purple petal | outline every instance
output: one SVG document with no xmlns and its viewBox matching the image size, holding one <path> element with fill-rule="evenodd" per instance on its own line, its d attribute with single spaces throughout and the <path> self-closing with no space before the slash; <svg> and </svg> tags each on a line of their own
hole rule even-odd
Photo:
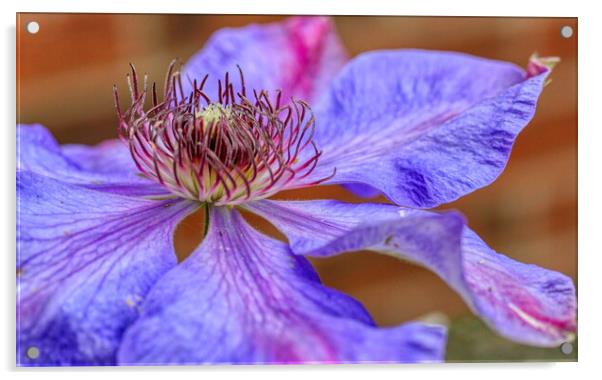
<svg viewBox="0 0 602 380">
<path fill-rule="evenodd" d="M 259 25 L 251 25 L 241 28 L 231 28 L 221 29 L 212 36 L 203 49 L 188 61 L 183 71 L 183 78 L 196 79 L 199 83 L 205 75 L 210 74 L 204 90 L 211 98 L 217 94 L 217 80 L 222 79 L 228 71 L 232 80 L 238 87 L 239 81 L 237 65 L 243 70 L 247 89 L 251 94 L 253 89 L 259 91 L 263 89 L 271 91 L 282 90 L 284 100 L 294 97 L 310 101 L 325 90 L 335 74 L 345 63 L 347 56 L 337 36 L 332 22 L 327 17 L 316 17 L 303 16 L 290 18 L 282 22 Z M 187 90 L 191 89 L 190 83 L 185 79 Z"/>
<path fill-rule="evenodd" d="M 197 207 L 194 203 L 178 200 L 152 201 L 132 198 L 90 190 L 64 183 L 30 172 L 17 172 L 17 364 L 23 366 L 114 364 L 116 351 L 125 327 L 137 317 L 139 304 L 156 280 L 176 264 L 172 241 L 173 231 L 178 221 Z M 30 359 L 26 353 L 33 348 L 38 349 L 39 357 Z"/>
<path fill-rule="evenodd" d="M 60 146 L 48 130 L 39 124 L 17 126 L 17 170 L 28 171 L 60 180 L 64 182 L 81 185 L 92 189 L 128 195 L 161 195 L 167 192 L 159 185 L 140 176 L 131 157 L 127 146 L 118 140 L 110 140 L 96 146 L 74 145 Z"/>
<path fill-rule="evenodd" d="M 504 169 L 516 136 L 534 115 L 537 100 L 549 71 L 545 69 L 539 74 L 528 78 L 524 71 L 513 65 L 456 53 L 411 51 L 386 51 L 363 54 L 348 64 L 335 79 L 330 89 L 314 109 L 316 118 L 316 133 L 314 140 L 323 152 L 318 169 L 312 174 L 317 178 L 324 178 L 336 168 L 336 177 L 325 183 L 361 183 L 369 185 L 381 191 L 396 204 L 414 207 L 431 207 L 454 200 L 494 181 Z"/>
<path fill-rule="evenodd" d="M 369 185 L 361 183 L 351 183 L 343 185 L 344 188 L 358 196 L 365 198 L 372 198 L 377 196 L 381 194 L 379 190 L 376 189 Z"/>
<path fill-rule="evenodd" d="M 214 208 L 211 212 L 211 221 L 208 234 L 200 247 L 186 260 L 169 273 L 152 289 L 144 303 L 141 318 L 127 330 L 119 354 L 120 364 L 146 364 L 253 363 L 329 363 L 352 362 L 429 362 L 442 360 L 446 338 L 444 327 L 412 323 L 393 328 L 376 328 L 372 320 L 360 303 L 345 295 L 321 285 L 317 275 L 305 258 L 293 255 L 285 244 L 263 235 L 251 228 L 234 209 Z"/>
<path fill-rule="evenodd" d="M 333 201 L 318 201 L 280 202 L 263 200 L 246 204 L 246 208 L 268 219 L 288 237 L 292 250 L 297 254 L 320 256 L 329 256 L 348 251 L 368 249 L 382 252 L 420 264 L 436 273 L 464 298 L 467 304 L 494 329 L 503 336 L 522 343 L 543 346 L 557 346 L 573 337 L 576 327 L 576 303 L 574 286 L 571 279 L 560 273 L 517 262 L 492 250 L 472 231 L 465 227 L 461 217 L 452 213 L 439 214 L 381 204 L 349 204 Z"/>
</svg>

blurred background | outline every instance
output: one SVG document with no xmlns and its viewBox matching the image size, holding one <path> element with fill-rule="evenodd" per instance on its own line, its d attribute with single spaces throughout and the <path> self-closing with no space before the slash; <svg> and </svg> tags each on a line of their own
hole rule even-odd
<svg viewBox="0 0 602 380">
<path fill-rule="evenodd" d="M 577 279 L 577 20 L 573 18 L 375 17 L 334 17 L 340 36 L 351 56 L 373 49 L 415 48 L 459 51 L 490 58 L 509 61 L 524 66 L 534 51 L 543 56 L 559 56 L 562 61 L 554 70 L 551 83 L 543 92 L 535 118 L 518 139 L 507 169 L 495 183 L 441 208 L 459 210 L 467 216 L 470 224 L 491 247 L 515 259 L 562 272 Z M 23 14 L 18 14 L 17 26 L 17 118 L 19 123 L 41 123 L 51 130 L 60 143 L 78 143 L 93 144 L 115 136 L 116 124 L 112 94 L 113 83 L 125 94 L 125 76 L 130 61 L 142 72 L 148 72 L 152 80 L 162 83 L 167 65 L 175 56 L 184 61 L 199 49 L 213 32 L 222 27 L 277 21 L 280 16 L 199 15 Z M 568 355 L 559 349 L 537 349 L 514 344 L 497 337 L 473 317 L 460 298 L 433 274 L 419 267 L 382 255 L 364 252 L 356 252 L 329 259 L 313 260 L 324 282 L 361 300 L 380 325 L 387 326 L 418 318 L 449 322 L 451 327 L 448 354 L 448 361 L 553 360 L 576 360 L 576 343 Z M 202 217 L 194 214 L 179 225 L 176 237 L 178 254 L 183 258 L 200 240 Z M 332 186 L 285 193 L 279 197 L 300 199 L 333 198 L 358 201 L 340 187 Z M 36 34 L 27 33 L 26 24 L 37 21 L 40 27 Z M 560 32 L 567 25 L 573 29 L 573 36 L 567 39 Z M 263 231 L 274 232 L 263 221 L 253 219 Z"/>
</svg>

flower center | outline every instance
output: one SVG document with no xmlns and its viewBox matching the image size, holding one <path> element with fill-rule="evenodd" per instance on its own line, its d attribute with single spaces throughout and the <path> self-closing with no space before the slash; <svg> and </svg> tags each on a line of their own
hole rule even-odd
<svg viewBox="0 0 602 380">
<path fill-rule="evenodd" d="M 321 154 L 312 140 L 314 128 L 314 118 L 308 105 L 303 101 L 291 99 L 290 104 L 282 104 L 280 91 L 272 99 L 266 91 L 253 90 L 251 98 L 247 97 L 243 74 L 239 67 L 241 89 L 236 93 L 227 72 L 223 81 L 218 79 L 217 97 L 213 101 L 203 90 L 208 75 L 198 84 L 194 80 L 191 92 L 185 95 L 179 72 L 175 71 L 173 61 L 167 73 L 162 102 L 158 101 L 156 86 L 152 85 L 152 105 L 145 111 L 148 89 L 145 75 L 142 91 L 139 90 L 138 77 L 132 65 L 132 74 L 128 78 L 132 104 L 126 112 L 120 112 L 118 93 L 114 90 L 121 139 L 128 143 L 133 160 L 143 175 L 160 183 L 170 191 L 178 196 L 219 205 L 236 205 L 247 201 L 266 198 L 285 188 L 289 189 L 312 185 L 327 180 L 330 176 L 313 182 L 306 179 L 315 167 Z"/>
</svg>

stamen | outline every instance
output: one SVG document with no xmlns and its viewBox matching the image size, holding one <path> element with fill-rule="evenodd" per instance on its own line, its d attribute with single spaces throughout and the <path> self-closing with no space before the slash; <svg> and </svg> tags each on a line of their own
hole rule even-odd
<svg viewBox="0 0 602 380">
<path fill-rule="evenodd" d="M 217 84 L 217 100 L 213 101 L 204 90 L 209 75 L 204 76 L 200 82 L 192 81 L 192 90 L 186 95 L 175 59 L 168 67 L 162 101 L 158 99 L 156 84 L 152 83 L 151 108 L 144 110 L 148 88 L 145 74 L 141 91 L 135 67 L 131 65 L 131 74 L 127 75 L 131 99 L 131 107 L 122 113 L 117 90 L 114 86 L 115 108 L 119 119 L 118 130 L 121 139 L 129 144 L 132 157 L 141 173 L 147 177 L 155 180 L 177 195 L 191 199 L 218 205 L 235 205 L 251 200 L 266 198 L 285 188 L 296 188 L 323 182 L 332 176 L 308 183 L 304 181 L 315 168 L 321 153 L 312 140 L 315 121 L 309 105 L 301 100 L 291 99 L 290 105 L 282 105 L 282 95 L 279 90 L 273 100 L 265 90 L 252 89 L 252 98 L 247 97 L 247 90 L 242 69 L 238 67 L 241 90 L 236 92 L 228 72 Z"/>
</svg>

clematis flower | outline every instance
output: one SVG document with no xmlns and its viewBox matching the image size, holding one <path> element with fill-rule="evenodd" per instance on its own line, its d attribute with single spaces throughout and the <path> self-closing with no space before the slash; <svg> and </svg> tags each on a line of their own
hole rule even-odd
<svg viewBox="0 0 602 380">
<path fill-rule="evenodd" d="M 575 331 L 576 299 L 572 281 L 562 274 L 512 260 L 488 247 L 457 212 L 434 212 L 425 210 L 454 200 L 494 181 L 506 165 L 514 140 L 534 115 L 538 98 L 550 72 L 545 60 L 533 58 L 525 71 L 511 64 L 457 53 L 414 50 L 372 51 L 349 60 L 328 18 L 302 16 L 277 23 L 219 30 L 181 70 L 172 65 L 167 75 L 162 97 L 134 72 L 130 75 L 131 105 L 125 110 L 117 97 L 119 138 L 95 146 L 59 145 L 42 125 L 18 126 L 18 164 L 17 359 L 19 365 L 90 365 L 268 363 L 357 363 L 438 362 L 445 358 L 446 328 L 417 321 L 386 328 L 378 327 L 359 301 L 323 285 L 305 256 L 327 257 L 357 250 L 368 250 L 408 260 L 432 270 L 464 299 L 469 308 L 501 336 L 526 344 L 551 347 L 571 339 Z M 351 204 L 333 200 L 287 201 L 267 199 L 280 191 L 321 184 L 341 184 L 362 195 L 382 193 L 392 202 Z M 173 246 L 174 229 L 181 219 L 200 208 L 206 209 L 207 227 L 202 244 L 188 257 L 178 264 Z M 239 210 L 255 213 L 271 222 L 287 237 L 286 243 L 262 234 L 246 222 Z"/>
</svg>

